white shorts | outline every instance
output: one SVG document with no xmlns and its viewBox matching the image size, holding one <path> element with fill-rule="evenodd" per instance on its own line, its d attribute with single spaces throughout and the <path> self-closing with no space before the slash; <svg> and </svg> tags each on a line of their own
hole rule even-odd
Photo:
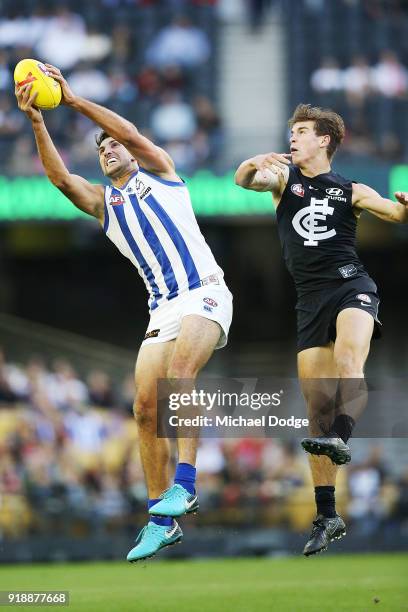
<svg viewBox="0 0 408 612">
<path fill-rule="evenodd" d="M 232 305 L 233 297 L 226 284 L 222 283 L 221 285 L 209 284 L 183 293 L 158 307 L 152 313 L 142 346 L 149 344 L 165 342 L 175 339 L 179 334 L 183 317 L 187 315 L 195 314 L 214 321 L 221 325 L 222 331 L 216 349 L 222 348 L 227 344 L 228 334 L 232 318 Z"/>
</svg>

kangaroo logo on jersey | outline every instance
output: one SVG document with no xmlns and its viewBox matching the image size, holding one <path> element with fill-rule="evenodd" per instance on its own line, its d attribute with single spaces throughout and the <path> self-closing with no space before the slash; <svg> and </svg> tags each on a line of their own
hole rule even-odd
<svg viewBox="0 0 408 612">
<path fill-rule="evenodd" d="M 319 225 L 320 221 L 326 221 L 327 215 L 332 215 L 335 209 L 328 205 L 328 197 L 321 200 L 315 198 L 311 198 L 310 206 L 303 208 L 296 213 L 292 220 L 292 224 L 295 230 L 301 237 L 305 239 L 304 246 L 318 246 L 319 241 L 328 239 L 333 237 L 337 234 L 335 229 L 328 230 L 327 225 Z"/>
<path fill-rule="evenodd" d="M 145 185 L 141 179 L 137 178 L 135 183 L 136 187 L 136 191 L 139 199 L 143 199 L 148 195 L 151 190 L 150 186 Z"/>
<path fill-rule="evenodd" d="M 296 195 L 300 197 L 303 197 L 304 195 L 304 189 L 302 184 L 292 184 L 291 189 L 292 192 Z"/>
</svg>

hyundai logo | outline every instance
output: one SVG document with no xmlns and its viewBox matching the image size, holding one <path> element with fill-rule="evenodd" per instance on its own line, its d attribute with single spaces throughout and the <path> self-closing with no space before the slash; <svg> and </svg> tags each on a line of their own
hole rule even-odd
<svg viewBox="0 0 408 612">
<path fill-rule="evenodd" d="M 326 188 L 326 193 L 329 195 L 335 196 L 339 196 L 343 194 L 343 190 L 339 188 L 328 188 L 327 190 Z"/>
</svg>

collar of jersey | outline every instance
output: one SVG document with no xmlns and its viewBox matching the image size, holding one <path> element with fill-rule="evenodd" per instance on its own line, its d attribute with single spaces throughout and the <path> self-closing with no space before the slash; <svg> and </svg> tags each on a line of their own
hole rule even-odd
<svg viewBox="0 0 408 612">
<path fill-rule="evenodd" d="M 333 170 L 328 171 L 330 172 L 321 173 L 312 177 L 309 177 L 303 174 L 299 167 L 298 170 L 302 177 L 307 180 L 311 181 L 327 175 L 333 173 Z"/>
<path fill-rule="evenodd" d="M 139 166 L 139 169 L 132 174 L 124 185 L 115 189 L 122 190 L 126 188 L 129 183 L 139 172 L 139 171 L 152 177 L 158 181 L 164 184 L 172 186 L 185 186 L 185 181 L 171 181 L 160 177 L 154 174 Z M 116 187 L 111 186 L 114 188 Z"/>
<path fill-rule="evenodd" d="M 121 190 L 125 189 L 131 180 L 138 174 L 139 170 L 138 170 L 133 173 L 132 174 L 124 185 L 120 187 L 114 187 L 112 184 L 112 188 L 115 189 Z"/>
</svg>

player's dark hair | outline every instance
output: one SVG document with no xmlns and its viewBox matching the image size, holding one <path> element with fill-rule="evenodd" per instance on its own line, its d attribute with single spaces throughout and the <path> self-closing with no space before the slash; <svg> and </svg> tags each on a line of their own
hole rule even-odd
<svg viewBox="0 0 408 612">
<path fill-rule="evenodd" d="M 95 139 L 97 147 L 99 148 L 104 139 L 105 139 L 111 136 L 106 132 L 107 131 L 102 130 L 97 134 L 95 135 Z"/>
<path fill-rule="evenodd" d="M 309 104 L 299 104 L 294 111 L 293 116 L 289 119 L 288 124 L 291 129 L 295 123 L 306 121 L 313 121 L 315 134 L 319 136 L 330 135 L 330 141 L 327 150 L 327 154 L 330 161 L 332 159 L 338 147 L 344 139 L 345 131 L 345 127 L 344 122 L 341 116 L 332 110 L 318 107 L 314 107 Z"/>
</svg>

